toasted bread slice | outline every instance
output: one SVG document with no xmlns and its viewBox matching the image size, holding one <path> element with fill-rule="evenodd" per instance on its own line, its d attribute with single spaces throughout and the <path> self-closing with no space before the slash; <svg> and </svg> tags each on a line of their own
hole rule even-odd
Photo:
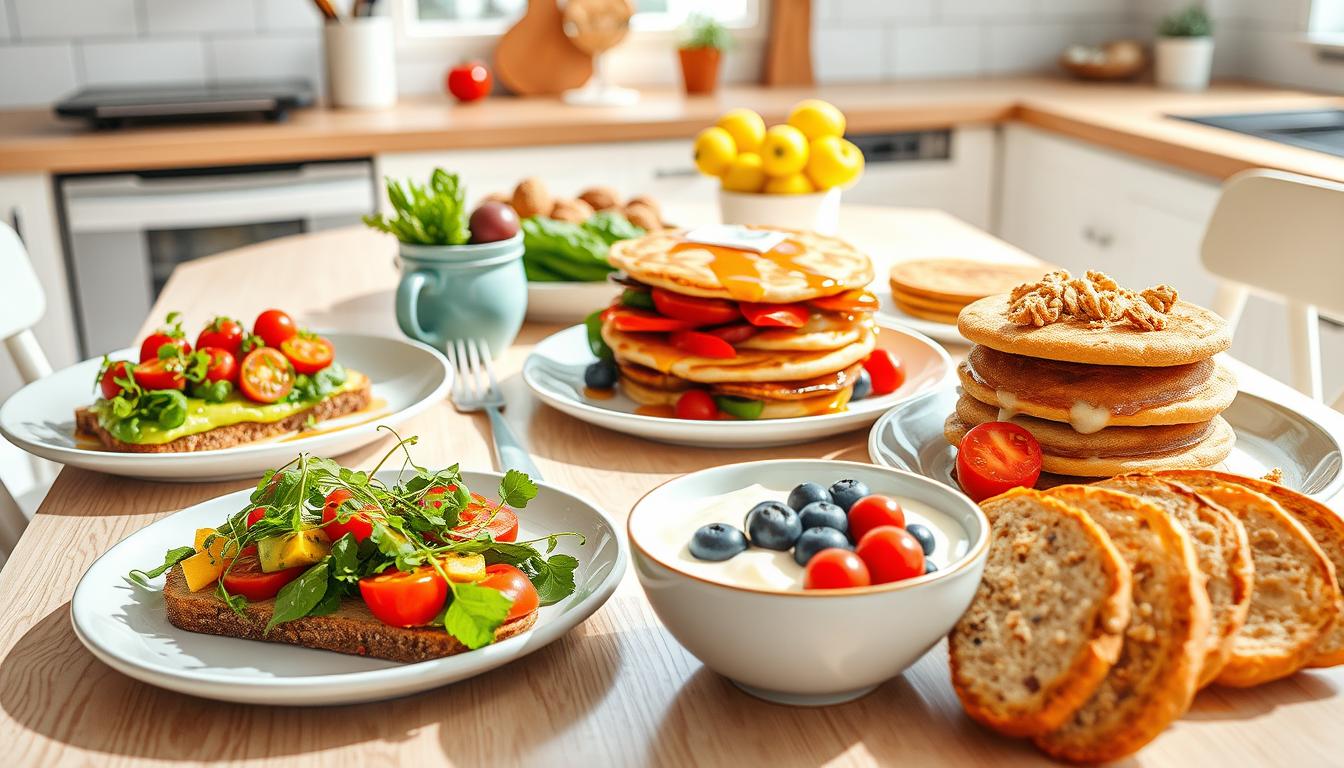
<svg viewBox="0 0 1344 768">
<path fill-rule="evenodd" d="M 1094 693 L 1119 655 L 1130 608 L 1131 572 L 1103 529 L 1081 510 L 1034 490 L 1015 489 L 982 504 L 992 522 L 991 545 L 982 580 L 971 605 L 948 637 L 952 684 L 968 715 L 982 724 L 1009 735 L 1028 736 L 1055 730 Z"/>
<path fill-rule="evenodd" d="M 389 626 L 374 617 L 362 601 L 349 599 L 333 614 L 301 618 L 280 624 L 267 633 L 263 630 L 272 615 L 274 600 L 250 601 L 244 617 L 237 614 L 209 589 L 193 593 L 188 589 L 180 566 L 174 566 L 168 573 L 163 590 L 167 616 L 171 624 L 187 631 L 304 646 L 310 648 L 409 663 L 455 655 L 470 650 L 441 628 L 405 628 Z M 537 611 L 504 623 L 496 631 L 496 642 L 526 631 L 537 621 Z"/>
<path fill-rule="evenodd" d="M 161 444 L 135 444 L 122 441 L 111 435 L 99 422 L 98 417 L 87 408 L 78 409 L 75 413 L 77 431 L 97 438 L 107 449 L 120 452 L 153 453 L 191 452 L 228 448 L 296 431 L 303 427 L 309 420 L 322 421 L 337 418 L 367 408 L 371 401 L 371 383 L 361 375 L 362 386 L 338 393 L 316 403 L 311 407 L 275 422 L 244 422 L 215 428 L 207 431 L 189 435 Z"/>
<path fill-rule="evenodd" d="M 1059 729 L 1035 737 L 1036 745 L 1051 756 L 1077 762 L 1106 762 L 1133 753 L 1153 739 L 1186 711 L 1197 689 L 1211 619 L 1209 603 L 1195 553 L 1187 531 L 1161 508 L 1132 494 L 1095 487 L 1069 485 L 1052 488 L 1047 494 L 1085 512 L 1105 530 L 1133 573 L 1131 615 L 1120 656 L 1096 691 Z"/>
<path fill-rule="evenodd" d="M 1253 567 L 1246 531 L 1234 515 L 1188 490 L 1151 475 L 1133 474 L 1119 476 L 1100 482 L 1100 486 L 1138 495 L 1155 504 L 1174 517 L 1188 531 L 1197 556 L 1212 610 L 1212 628 L 1206 640 L 1206 651 L 1200 675 L 1201 687 L 1213 681 L 1231 657 L 1234 639 L 1245 621 L 1252 595 Z"/>
<path fill-rule="evenodd" d="M 1238 516 L 1247 530 L 1255 567 L 1255 583 L 1248 618 L 1236 637 L 1231 658 L 1216 680 L 1219 684 L 1240 687 L 1253 686 L 1295 673 L 1311 661 L 1322 638 L 1328 634 L 1338 615 L 1339 590 L 1333 566 L 1305 527 L 1271 498 L 1239 484 L 1224 480 L 1212 473 L 1182 472 L 1163 475 L 1205 496 Z"/>
</svg>

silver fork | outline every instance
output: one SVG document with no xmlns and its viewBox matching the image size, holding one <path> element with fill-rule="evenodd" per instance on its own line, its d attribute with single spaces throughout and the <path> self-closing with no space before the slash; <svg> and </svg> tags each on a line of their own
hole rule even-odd
<svg viewBox="0 0 1344 768">
<path fill-rule="evenodd" d="M 455 369 L 451 398 L 459 412 L 487 411 L 491 425 L 496 462 L 500 470 L 515 469 L 526 473 L 534 480 L 540 480 L 542 476 L 528 452 L 503 417 L 501 411 L 506 405 L 503 395 L 498 386 L 488 345 L 481 339 L 453 340 L 446 345 L 447 354 Z"/>
</svg>

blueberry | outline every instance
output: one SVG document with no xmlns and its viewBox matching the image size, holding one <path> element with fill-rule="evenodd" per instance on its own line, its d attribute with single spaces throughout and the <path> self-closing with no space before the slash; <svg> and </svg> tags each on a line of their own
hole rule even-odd
<svg viewBox="0 0 1344 768">
<path fill-rule="evenodd" d="M 919 542 L 925 556 L 931 555 L 935 547 L 935 540 L 933 534 L 926 526 L 918 524 L 911 524 L 906 526 L 906 530 Z"/>
<path fill-rule="evenodd" d="M 800 511 L 812 503 L 817 501 L 832 502 L 831 495 L 825 488 L 816 483 L 804 482 L 796 487 L 790 492 L 787 502 L 790 507 Z"/>
<path fill-rule="evenodd" d="M 772 550 L 785 551 L 791 548 L 797 540 L 802 531 L 802 526 L 797 513 L 790 507 L 779 502 L 770 501 L 757 504 L 748 514 L 746 520 L 746 529 L 752 545 Z"/>
<path fill-rule="evenodd" d="M 823 527 L 833 529 L 843 533 L 848 531 L 847 515 L 840 507 L 828 501 L 815 501 L 803 507 L 799 512 L 801 525 L 805 530 L 810 528 Z"/>
<path fill-rule="evenodd" d="M 871 490 L 863 482 L 851 479 L 845 479 L 837 482 L 830 487 L 829 491 L 832 497 L 832 501 L 847 513 L 856 501 L 871 494 Z"/>
<path fill-rule="evenodd" d="M 938 569 L 936 565 L 930 560 L 925 560 L 925 574 L 936 572 Z"/>
<path fill-rule="evenodd" d="M 797 540 L 794 550 L 795 561 L 802 566 L 806 566 L 812 557 L 822 550 L 830 548 L 853 549 L 845 534 L 833 528 L 825 527 L 813 527 L 804 530 Z"/>
<path fill-rule="evenodd" d="M 724 561 L 747 549 L 749 545 L 744 533 L 737 528 L 725 523 L 712 523 L 695 530 L 689 545 L 690 552 L 696 559 L 711 561 Z"/>
<path fill-rule="evenodd" d="M 611 389 L 616 386 L 618 376 L 616 364 L 610 360 L 600 360 L 586 367 L 584 374 L 584 381 L 586 386 L 593 389 L 604 390 Z"/>
<path fill-rule="evenodd" d="M 864 399 L 868 397 L 872 394 L 872 384 L 871 377 L 866 369 L 861 369 L 856 379 L 850 399 L 852 401 L 856 401 Z"/>
</svg>

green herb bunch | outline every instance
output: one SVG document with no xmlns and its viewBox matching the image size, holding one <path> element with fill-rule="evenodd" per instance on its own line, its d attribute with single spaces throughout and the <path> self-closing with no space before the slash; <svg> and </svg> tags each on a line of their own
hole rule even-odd
<svg viewBox="0 0 1344 768">
<path fill-rule="evenodd" d="M 1193 4 L 1180 11 L 1172 14 L 1162 19 L 1158 29 L 1159 35 L 1166 37 L 1206 37 L 1212 34 L 1212 22 L 1206 10 L 1201 5 Z"/>
<path fill-rule="evenodd" d="M 731 50 L 735 45 L 734 38 L 726 27 L 713 16 L 697 13 L 692 15 L 687 19 L 685 39 L 680 47 L 684 49 L 699 49 L 710 48 L 722 51 Z"/>
<path fill-rule="evenodd" d="M 465 189 L 457 175 L 436 168 L 431 175 L 428 185 L 423 186 L 409 180 L 401 182 L 386 178 L 387 195 L 396 215 L 389 218 L 380 213 L 364 216 L 363 221 L 367 226 L 395 236 L 401 243 L 425 245 L 459 245 L 467 243 L 470 237 L 468 224 L 469 212 L 465 203 Z"/>
</svg>

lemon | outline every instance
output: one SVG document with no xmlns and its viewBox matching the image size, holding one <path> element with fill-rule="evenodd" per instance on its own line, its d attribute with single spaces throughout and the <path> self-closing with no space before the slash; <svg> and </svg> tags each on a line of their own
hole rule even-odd
<svg viewBox="0 0 1344 768">
<path fill-rule="evenodd" d="M 693 157 L 697 168 L 704 174 L 712 176 L 722 176 L 737 153 L 733 138 L 725 129 L 716 126 L 704 129 L 695 140 Z"/>
<path fill-rule="evenodd" d="M 799 173 L 803 170 L 807 163 L 809 150 L 807 138 L 798 128 L 788 125 L 775 125 L 767 131 L 761 146 L 762 167 L 769 177 L 784 177 Z"/>
<path fill-rule="evenodd" d="M 762 166 L 761 156 L 753 152 L 742 152 L 730 163 L 722 178 L 722 188 L 728 191 L 746 193 L 759 193 L 766 182 L 766 176 Z"/>
<path fill-rule="evenodd" d="M 840 186 L 846 186 L 857 180 L 864 166 L 864 159 L 860 150 L 852 143 L 837 136 L 825 136 L 811 141 L 805 173 L 816 188 L 825 189 Z"/>
<path fill-rule="evenodd" d="M 731 110 L 720 117 L 717 126 L 727 131 L 732 137 L 738 152 L 757 152 L 765 135 L 766 129 L 764 121 L 759 114 L 749 109 L 740 108 Z"/>
<path fill-rule="evenodd" d="M 839 109 L 827 102 L 817 99 L 807 99 L 800 102 L 793 107 L 787 120 L 788 124 L 798 129 L 810 140 L 815 140 L 824 136 L 842 136 L 845 130 L 846 122 L 844 115 Z"/>
<path fill-rule="evenodd" d="M 768 194 L 809 194 L 815 192 L 815 188 L 804 173 L 794 173 L 786 176 L 770 178 L 765 184 L 764 192 Z"/>
</svg>

